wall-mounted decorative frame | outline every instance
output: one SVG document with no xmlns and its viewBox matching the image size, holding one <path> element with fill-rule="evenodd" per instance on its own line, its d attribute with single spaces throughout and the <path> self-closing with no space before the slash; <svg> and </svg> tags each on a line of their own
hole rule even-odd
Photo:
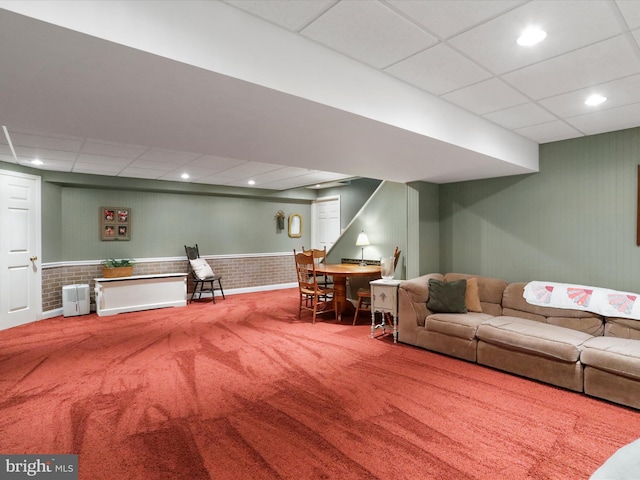
<svg viewBox="0 0 640 480">
<path fill-rule="evenodd" d="M 100 238 L 104 241 L 129 241 L 131 238 L 131 209 L 127 207 L 100 207 Z"/>
<path fill-rule="evenodd" d="M 302 236 L 302 216 L 299 214 L 290 214 L 288 222 L 288 233 L 289 237 L 294 238 L 298 238 Z"/>
</svg>

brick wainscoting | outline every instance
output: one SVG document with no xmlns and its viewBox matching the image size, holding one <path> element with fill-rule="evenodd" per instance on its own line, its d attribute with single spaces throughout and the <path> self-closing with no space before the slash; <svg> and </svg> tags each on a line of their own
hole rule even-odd
<svg viewBox="0 0 640 480">
<path fill-rule="evenodd" d="M 266 255 L 206 258 L 215 273 L 223 276 L 222 284 L 226 294 L 238 289 L 258 289 L 275 285 L 297 283 L 294 261 L 291 253 L 278 255 Z M 95 303 L 94 296 L 94 283 L 93 279 L 102 277 L 102 269 L 100 264 L 75 264 L 71 263 L 67 265 L 59 264 L 43 266 L 42 277 L 42 310 L 46 312 L 62 308 L 62 287 L 75 284 L 90 284 L 91 304 Z M 136 261 L 133 275 L 143 275 L 161 273 L 188 273 L 188 264 L 186 260 L 172 260 Z M 188 275 L 188 292 L 193 291 L 193 283 Z"/>
</svg>

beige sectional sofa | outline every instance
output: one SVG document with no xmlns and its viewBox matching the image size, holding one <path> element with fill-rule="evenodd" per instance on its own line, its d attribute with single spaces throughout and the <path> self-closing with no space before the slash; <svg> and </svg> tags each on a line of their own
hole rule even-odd
<svg viewBox="0 0 640 480">
<path fill-rule="evenodd" d="M 399 341 L 488 366 L 618 403 L 640 409 L 640 321 L 618 318 L 603 317 L 593 313 L 577 310 L 536 306 L 526 302 L 523 296 L 525 283 L 511 283 L 495 278 L 455 273 L 426 275 L 402 282 L 399 287 Z M 468 280 L 473 278 L 477 280 L 481 311 L 470 311 L 466 313 L 435 313 L 428 310 L 429 279 L 451 282 L 462 279 Z"/>
</svg>

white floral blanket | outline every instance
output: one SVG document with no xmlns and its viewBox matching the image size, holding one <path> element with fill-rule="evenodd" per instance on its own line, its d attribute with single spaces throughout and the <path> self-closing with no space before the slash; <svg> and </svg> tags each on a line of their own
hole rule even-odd
<svg viewBox="0 0 640 480">
<path fill-rule="evenodd" d="M 528 283 L 525 287 L 523 295 L 526 301 L 531 304 L 540 306 L 571 309 L 587 311 L 610 317 L 619 317 L 640 320 L 640 294 L 623 292 L 596 287 L 550 282 L 534 281 Z"/>
</svg>

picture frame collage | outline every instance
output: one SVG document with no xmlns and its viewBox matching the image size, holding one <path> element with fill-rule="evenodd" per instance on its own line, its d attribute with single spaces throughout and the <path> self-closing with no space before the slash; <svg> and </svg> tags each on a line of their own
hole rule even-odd
<svg viewBox="0 0 640 480">
<path fill-rule="evenodd" d="M 129 241 L 131 238 L 131 209 L 127 207 L 100 207 L 100 236 L 102 241 Z"/>
</svg>

